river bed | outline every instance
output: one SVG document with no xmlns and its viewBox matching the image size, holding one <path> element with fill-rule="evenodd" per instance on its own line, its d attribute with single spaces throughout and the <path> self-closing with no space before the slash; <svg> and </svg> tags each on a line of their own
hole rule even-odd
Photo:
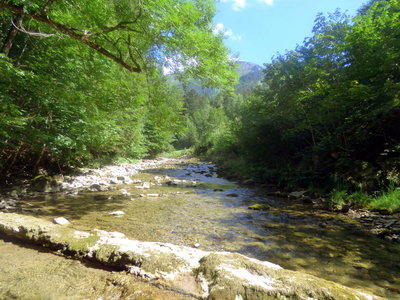
<svg viewBox="0 0 400 300">
<path fill-rule="evenodd" d="M 65 217 L 71 222 L 72 227 L 82 230 L 98 229 L 123 232 L 129 238 L 144 241 L 157 241 L 197 247 L 204 250 L 238 252 L 247 256 L 276 263 L 288 269 L 301 271 L 351 287 L 361 289 L 391 299 L 400 299 L 400 246 L 375 237 L 363 232 L 351 218 L 335 213 L 312 209 L 299 201 L 267 197 L 263 190 L 238 186 L 233 182 L 218 177 L 212 164 L 201 162 L 196 159 L 169 160 L 159 165 L 153 165 L 132 176 L 133 184 L 127 185 L 115 185 L 115 191 L 73 194 L 69 195 L 55 193 L 44 196 L 24 198 L 20 213 L 38 216 L 51 220 L 55 217 Z M 265 203 L 272 206 L 268 211 L 259 211 L 249 210 L 248 206 L 257 203 Z M 123 215 L 110 215 L 116 211 L 123 211 Z M 74 266 L 79 262 L 72 262 L 70 272 L 74 272 Z"/>
</svg>

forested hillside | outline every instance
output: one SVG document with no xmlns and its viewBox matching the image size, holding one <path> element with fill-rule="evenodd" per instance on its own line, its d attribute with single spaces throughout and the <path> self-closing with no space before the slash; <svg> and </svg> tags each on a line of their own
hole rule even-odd
<svg viewBox="0 0 400 300">
<path fill-rule="evenodd" d="M 332 205 L 343 204 L 362 205 L 369 201 L 366 195 L 387 188 L 400 209 L 400 192 L 394 188 L 400 184 L 400 23 L 400 3 L 395 0 L 372 1 L 361 8 L 354 19 L 338 11 L 326 16 L 320 15 L 316 18 L 312 37 L 306 39 L 304 43 L 293 50 L 277 56 L 271 63 L 265 65 L 263 83 L 250 94 L 221 94 L 212 99 L 201 97 L 195 101 L 193 93 L 188 93 L 185 98 L 190 114 L 191 141 L 195 143 L 198 152 L 208 154 L 220 159 L 231 173 L 263 182 L 278 184 L 282 187 L 301 188 L 331 193 Z M 199 101 L 203 103 L 200 107 L 193 105 Z"/>
<path fill-rule="evenodd" d="M 135 158 L 154 155 L 169 149 L 170 144 L 185 127 L 182 115 L 183 103 L 182 91 L 176 86 L 171 85 L 162 73 L 162 68 L 168 68 L 172 71 L 184 69 L 184 77 L 197 79 L 205 85 L 220 87 L 233 86 L 235 76 L 225 48 L 222 43 L 222 37 L 212 34 L 212 18 L 216 10 L 212 1 L 151 1 L 131 0 L 115 1 L 93 0 L 65 1 L 46 1 L 0 0 L 0 106 L 0 172 L 2 178 L 49 172 L 59 172 L 66 168 L 83 165 L 97 161 L 110 161 L 118 157 Z"/>
</svg>

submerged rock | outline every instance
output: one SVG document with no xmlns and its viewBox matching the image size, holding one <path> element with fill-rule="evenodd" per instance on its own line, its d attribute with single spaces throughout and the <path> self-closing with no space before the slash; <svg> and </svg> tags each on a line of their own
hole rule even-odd
<svg viewBox="0 0 400 300">
<path fill-rule="evenodd" d="M 225 195 L 228 197 L 238 197 L 238 194 L 234 193 L 230 193 L 230 194 Z"/>
<path fill-rule="evenodd" d="M 77 231 L 71 228 L 58 226 L 47 221 L 32 217 L 15 214 L 0 213 L 0 232 L 46 246 L 72 257 L 83 258 L 115 268 L 119 270 L 124 269 L 134 275 L 149 279 L 170 289 L 176 290 L 196 298 L 219 299 L 223 300 L 228 299 L 349 299 L 368 300 L 383 299 L 378 297 L 303 273 L 286 270 L 275 264 L 250 258 L 236 253 L 218 252 L 208 252 L 193 248 L 164 243 L 150 242 L 143 242 L 126 239 L 122 233 L 97 230 L 90 232 Z"/>
<path fill-rule="evenodd" d="M 264 203 L 262 204 L 255 204 L 248 207 L 248 209 L 255 210 L 262 210 L 264 211 L 269 210 L 273 207 L 271 205 Z"/>
</svg>

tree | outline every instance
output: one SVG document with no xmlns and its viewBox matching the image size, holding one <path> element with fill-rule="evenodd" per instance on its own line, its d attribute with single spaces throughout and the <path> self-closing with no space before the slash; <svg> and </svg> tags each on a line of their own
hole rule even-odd
<svg viewBox="0 0 400 300">
<path fill-rule="evenodd" d="M 193 1 L 157 0 L 144 1 L 140 0 L 78 0 L 72 1 L 50 0 L 34 0 L 28 2 L 24 0 L 0 0 L 0 7 L 26 19 L 35 21 L 39 32 L 50 32 L 60 37 L 68 37 L 86 45 L 117 63 L 131 72 L 140 72 L 154 63 L 182 68 L 188 74 L 202 79 L 204 83 L 211 85 L 229 85 L 233 73 L 229 62 L 226 48 L 222 45 L 222 37 L 214 34 L 212 30 L 212 18 L 215 11 L 214 2 L 210 0 Z M 10 27 L 15 36 L 15 28 L 27 34 L 41 34 L 30 32 L 25 29 L 25 25 L 13 23 Z M 8 48 L 6 39 L 3 50 Z"/>
</svg>

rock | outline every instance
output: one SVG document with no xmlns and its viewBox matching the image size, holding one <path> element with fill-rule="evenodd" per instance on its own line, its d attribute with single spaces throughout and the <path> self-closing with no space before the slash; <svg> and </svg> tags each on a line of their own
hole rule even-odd
<svg viewBox="0 0 400 300">
<path fill-rule="evenodd" d="M 74 233 L 74 237 L 78 239 L 82 239 L 90 237 L 90 233 L 88 232 L 79 231 L 75 231 Z"/>
<path fill-rule="evenodd" d="M 10 197 L 17 198 L 18 198 L 18 194 L 17 190 L 13 190 L 9 193 Z"/>
<path fill-rule="evenodd" d="M 279 191 L 277 191 L 273 194 L 277 197 L 286 197 L 289 195 L 285 192 Z"/>
<path fill-rule="evenodd" d="M 143 189 L 150 189 L 151 185 L 149 182 L 144 182 L 142 185 Z"/>
<path fill-rule="evenodd" d="M 6 234 L 14 236 L 26 241 L 34 242 L 59 250 L 59 253 L 81 259 L 88 259 L 117 270 L 126 270 L 135 275 L 147 278 L 158 278 L 165 288 L 179 290 L 196 298 L 203 298 L 219 300 L 232 299 L 342 299 L 377 300 L 382 298 L 378 297 L 300 272 L 286 270 L 275 264 L 246 257 L 237 253 L 217 252 L 208 252 L 193 248 L 164 243 L 150 242 L 143 242 L 127 239 L 120 233 L 97 230 L 92 233 L 78 232 L 68 227 L 60 227 L 47 221 L 28 216 L 0 212 L 0 231 Z"/>
<path fill-rule="evenodd" d="M 66 219 L 63 217 L 57 217 L 59 218 L 54 218 L 53 221 L 54 224 L 63 225 L 69 224 L 70 222 Z"/>
<path fill-rule="evenodd" d="M 9 208 L 8 203 L 4 200 L 3 199 L 0 203 L 0 209 L 8 209 Z"/>
<path fill-rule="evenodd" d="M 288 197 L 291 198 L 297 199 L 303 197 L 305 195 L 306 191 L 295 191 L 290 193 L 289 192 Z"/>
<path fill-rule="evenodd" d="M 17 201 L 14 199 L 9 199 L 7 202 L 8 205 L 12 207 L 13 207 L 17 206 Z"/>
<path fill-rule="evenodd" d="M 160 197 L 160 194 L 153 193 L 151 194 L 146 194 L 147 197 Z"/>
<path fill-rule="evenodd" d="M 264 203 L 262 204 L 255 204 L 248 207 L 248 209 L 255 210 L 259 210 L 266 211 L 271 209 L 272 207 L 271 205 Z"/>
<path fill-rule="evenodd" d="M 41 177 L 37 178 L 36 178 L 31 185 L 31 190 L 34 192 L 44 192 L 46 193 L 51 191 L 51 187 L 49 179 L 44 176 Z"/>
<path fill-rule="evenodd" d="M 125 176 L 117 176 L 117 180 L 124 181 L 125 181 L 126 177 L 125 179 Z"/>
<path fill-rule="evenodd" d="M 96 183 L 97 184 L 93 184 L 89 187 L 92 189 L 96 190 L 97 191 L 101 191 L 102 186 L 101 185 Z"/>
<path fill-rule="evenodd" d="M 238 194 L 234 193 L 230 193 L 230 194 L 225 195 L 228 197 L 238 197 Z"/>
<path fill-rule="evenodd" d="M 254 185 L 255 183 L 256 182 L 252 179 L 246 179 L 242 181 L 243 184 L 248 185 Z"/>
<path fill-rule="evenodd" d="M 326 228 L 328 224 L 327 222 L 320 222 L 319 221 L 318 226 L 322 228 Z"/>
<path fill-rule="evenodd" d="M 386 220 L 388 221 L 383 221 L 384 227 L 388 228 L 389 227 L 390 227 L 396 223 L 398 221 L 396 220 Z"/>
<path fill-rule="evenodd" d="M 132 194 L 130 193 L 125 189 L 121 189 L 120 191 L 121 195 L 125 196 L 129 196 Z"/>
<path fill-rule="evenodd" d="M 311 198 L 307 196 L 303 196 L 301 199 L 304 204 L 314 204 L 314 202 Z"/>
<path fill-rule="evenodd" d="M 94 200 L 100 200 L 98 201 L 107 200 L 111 200 L 109 196 L 105 195 L 96 195 L 92 198 L 94 198 Z"/>
<path fill-rule="evenodd" d="M 196 243 L 192 246 L 196 248 L 200 247 L 200 244 L 199 243 Z"/>
<path fill-rule="evenodd" d="M 108 235 L 110 238 L 125 238 L 125 234 L 118 232 L 109 232 Z"/>
<path fill-rule="evenodd" d="M 114 211 L 108 214 L 111 214 L 109 215 L 120 216 L 126 214 L 122 211 Z"/>
</svg>

